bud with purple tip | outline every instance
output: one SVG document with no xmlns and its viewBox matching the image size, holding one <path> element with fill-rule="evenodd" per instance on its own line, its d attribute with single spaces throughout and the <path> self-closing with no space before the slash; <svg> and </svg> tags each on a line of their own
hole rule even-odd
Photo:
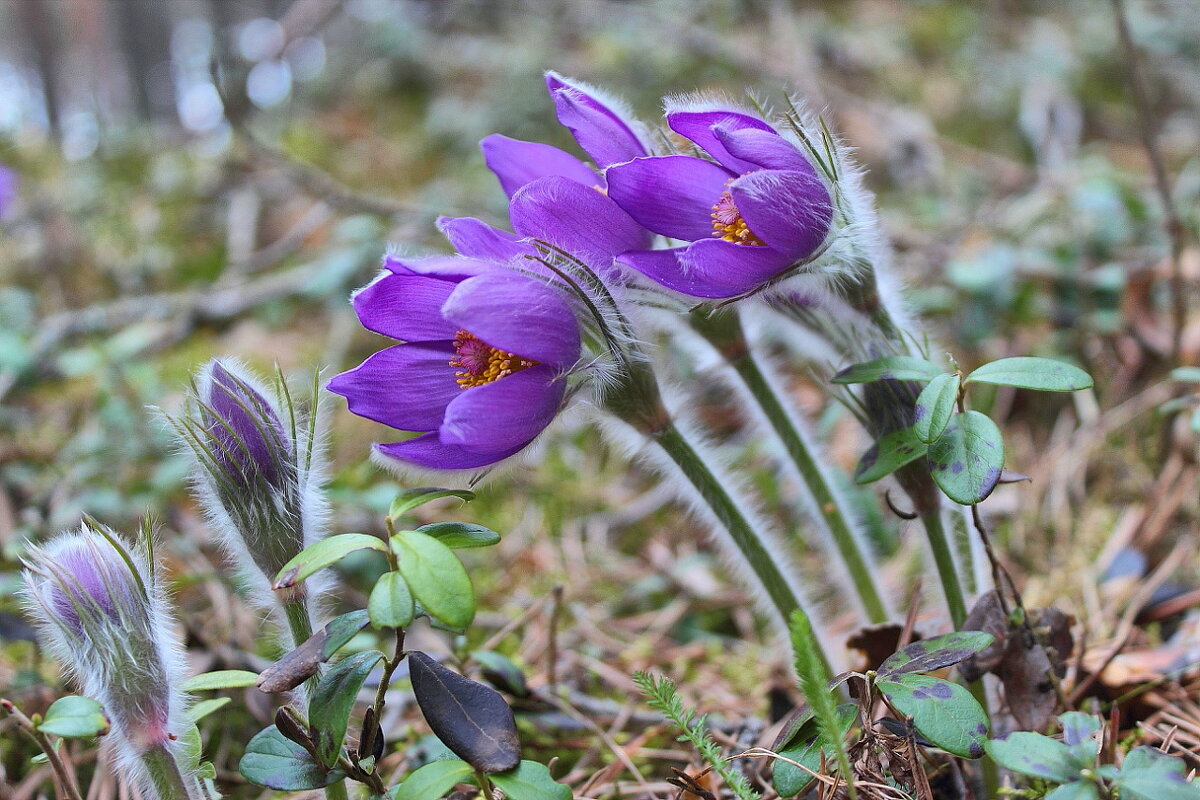
<svg viewBox="0 0 1200 800">
<path fill-rule="evenodd" d="M 134 548 L 108 529 L 88 519 L 78 533 L 64 533 L 43 547 L 32 547 L 25 558 L 26 604 L 44 643 L 84 693 L 102 703 L 112 727 L 104 742 L 115 752 L 117 769 L 127 781 L 166 799 L 200 797 L 197 778 L 180 765 L 179 736 L 185 732 L 184 703 L 179 687 L 182 663 L 179 643 L 172 631 L 169 613 L 154 566 L 148 530 L 145 550 Z"/>
</svg>

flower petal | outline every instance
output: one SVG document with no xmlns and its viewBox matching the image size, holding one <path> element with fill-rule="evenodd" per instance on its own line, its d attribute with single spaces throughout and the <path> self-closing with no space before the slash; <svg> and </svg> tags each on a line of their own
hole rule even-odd
<svg viewBox="0 0 1200 800">
<path fill-rule="evenodd" d="M 705 288 L 709 293 L 698 295 L 708 297 L 731 297 L 751 291 L 777 276 L 788 268 L 793 260 L 773 248 L 738 245 L 718 239 L 710 239 L 690 244 L 679 256 L 680 263 L 689 280 L 699 287 Z"/>
<path fill-rule="evenodd" d="M 476 469 L 494 464 L 519 452 L 523 446 L 492 453 L 468 451 L 460 446 L 444 444 L 440 441 L 437 432 L 431 432 L 405 441 L 375 445 L 376 451 L 389 458 L 432 469 Z"/>
<path fill-rule="evenodd" d="M 612 108 L 604 103 L 591 88 L 572 82 L 553 72 L 547 72 L 546 85 L 555 104 L 559 122 L 571 131 L 579 145 L 601 169 L 609 165 L 648 155 L 647 149 L 628 123 Z"/>
<path fill-rule="evenodd" d="M 524 236 L 543 240 L 572 254 L 599 272 L 611 274 L 613 257 L 626 250 L 644 248 L 650 246 L 651 234 L 637 223 L 610 198 L 595 189 L 558 176 L 550 176 L 531 182 L 514 193 L 510 207 L 510 216 L 514 230 Z"/>
<path fill-rule="evenodd" d="M 814 172 L 813 166 L 797 147 L 773 130 L 765 131 L 754 128 L 734 128 L 723 124 L 719 124 L 712 129 L 715 137 L 732 157 L 755 164 L 758 168 Z"/>
<path fill-rule="evenodd" d="M 420 275 L 456 281 L 496 270 L 499 266 L 493 261 L 455 255 L 434 255 L 436 256 L 415 257 L 387 256 L 384 261 L 384 268 L 398 275 Z"/>
<path fill-rule="evenodd" d="M 358 367 L 335 376 L 327 385 L 327 389 L 346 398 L 350 412 L 400 430 L 419 431 L 436 430 L 442 423 L 447 405 L 464 391 L 456 382 L 456 371 L 449 363 L 454 354 L 453 343 L 444 341 L 397 345 L 383 350 L 371 356 Z"/>
<path fill-rule="evenodd" d="M 578 360 L 581 344 L 578 323 L 572 310 L 560 291 L 536 279 L 513 273 L 497 272 L 462 281 L 442 307 L 442 315 L 460 328 L 473 334 L 488 345 L 561 370 L 571 367 Z"/>
<path fill-rule="evenodd" d="M 746 113 L 730 109 L 711 109 L 694 111 L 670 111 L 665 116 L 670 128 L 698 145 L 724 166 L 736 173 L 742 173 L 760 168 L 757 164 L 738 157 L 728 151 L 712 129 L 718 125 L 728 130 L 752 129 L 773 132 L 773 128 L 767 123 Z"/>
<path fill-rule="evenodd" d="M 493 452 L 528 445 L 553 420 L 561 407 L 565 390 L 565 380 L 557 379 L 555 370 L 547 366 L 536 366 L 507 376 L 485 385 L 466 390 L 447 407 L 444 421 L 438 434 L 442 443 L 458 445 L 470 451 Z"/>
<path fill-rule="evenodd" d="M 559 175 L 589 186 L 599 184 L 600 180 L 596 173 L 578 158 L 550 145 L 519 140 L 497 134 L 493 134 L 484 138 L 480 144 L 487 166 L 496 174 L 504 191 L 510 198 L 520 187 L 533 180 L 550 175 Z"/>
<path fill-rule="evenodd" d="M 458 328 L 444 319 L 440 312 L 441 307 L 459 282 L 412 274 L 406 271 L 404 275 L 385 271 L 374 281 L 353 294 L 352 303 L 363 326 L 371 331 L 403 341 L 452 340 Z"/>
<path fill-rule="evenodd" d="M 733 175 L 716 164 L 688 156 L 668 156 L 637 159 L 610 167 L 606 172 L 608 195 L 632 217 L 649 230 L 674 238 L 690 241 L 707 238 L 712 235 L 712 210 Z"/>
<path fill-rule="evenodd" d="M 535 253 L 534 249 L 521 241 L 516 235 L 494 227 L 474 218 L 466 217 L 460 218 L 442 217 L 437 220 L 438 228 L 460 254 L 470 257 L 506 262 L 515 257 Z"/>
<path fill-rule="evenodd" d="M 739 178 L 730 187 L 731 195 L 749 229 L 770 247 L 784 253 L 792 262 L 810 256 L 822 243 L 829 232 L 833 216 L 830 194 L 812 169 L 808 171 L 761 170 Z"/>
</svg>

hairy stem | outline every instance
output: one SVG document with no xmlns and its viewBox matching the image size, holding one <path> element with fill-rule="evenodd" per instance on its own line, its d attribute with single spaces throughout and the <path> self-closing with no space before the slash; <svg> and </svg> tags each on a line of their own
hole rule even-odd
<svg viewBox="0 0 1200 800">
<path fill-rule="evenodd" d="M 930 547 L 942 586 L 953 626 L 956 630 L 961 628 L 966 616 L 966 607 L 962 589 L 950 544 L 943 523 L 940 509 L 934 509 L 920 513 L 920 517 L 925 528 Z"/>
<path fill-rule="evenodd" d="M 795 611 L 807 617 L 799 599 L 760 536 L 731 495 L 700 454 L 673 423 L 668 423 L 653 436 L 653 440 L 675 464 L 729 535 L 736 547 L 758 579 L 781 618 L 786 622 Z M 814 640 L 814 647 L 826 669 L 829 663 L 819 643 Z"/>
<path fill-rule="evenodd" d="M 311 619 L 305 598 L 301 596 L 296 599 L 283 603 L 283 607 L 293 641 L 292 648 L 297 647 L 312 636 L 313 632 Z"/>
<path fill-rule="evenodd" d="M 195 778 L 184 775 L 174 756 L 165 744 L 159 744 L 142 753 L 141 760 L 160 800 L 200 800 L 202 796 Z"/>
<path fill-rule="evenodd" d="M 888 610 L 878 590 L 872 568 L 849 522 L 849 515 L 840 495 L 835 492 L 826 474 L 821 468 L 808 442 L 751 350 L 740 321 L 735 313 L 726 311 L 710 314 L 692 313 L 692 326 L 705 337 L 733 368 L 769 423 L 796 469 L 809 496 L 814 521 L 831 539 L 854 585 L 867 617 L 875 624 L 889 620 Z"/>
</svg>

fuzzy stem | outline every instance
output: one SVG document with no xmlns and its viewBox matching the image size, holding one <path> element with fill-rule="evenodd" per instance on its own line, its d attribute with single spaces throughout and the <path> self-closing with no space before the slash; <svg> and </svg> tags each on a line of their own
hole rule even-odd
<svg viewBox="0 0 1200 800">
<path fill-rule="evenodd" d="M 751 523 L 699 453 L 673 423 L 668 423 L 653 435 L 653 440 L 675 464 L 729 534 L 735 545 L 755 573 L 780 616 L 786 622 L 794 612 L 807 616 L 799 600 Z M 814 640 L 814 648 L 828 671 L 829 662 L 818 641 Z"/>
<path fill-rule="evenodd" d="M 833 541 L 844 566 L 852 579 L 866 615 L 873 624 L 888 621 L 889 614 L 876 585 L 872 570 L 848 521 L 848 513 L 813 454 L 808 443 L 798 429 L 776 390 L 757 362 L 746 338 L 739 318 L 733 312 L 718 312 L 713 314 L 693 313 L 691 319 L 693 327 L 708 340 L 735 370 L 783 445 L 809 494 L 814 511 L 813 517 Z"/>
<path fill-rule="evenodd" d="M 293 641 L 293 649 L 309 639 L 313 634 L 312 624 L 306 601 L 303 596 L 282 603 Z"/>
<path fill-rule="evenodd" d="M 194 778 L 185 777 L 174 756 L 164 743 L 151 748 L 141 755 L 141 760 L 160 800 L 199 800 L 202 796 Z"/>
<path fill-rule="evenodd" d="M 945 596 L 952 623 L 956 631 L 960 629 L 966 617 L 966 606 L 953 555 L 942 520 L 940 508 L 921 513 L 920 518 L 923 523 Z"/>
</svg>

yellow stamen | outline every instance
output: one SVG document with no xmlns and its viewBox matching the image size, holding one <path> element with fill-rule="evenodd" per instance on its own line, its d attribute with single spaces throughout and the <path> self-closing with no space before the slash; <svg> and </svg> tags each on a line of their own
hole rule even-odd
<svg viewBox="0 0 1200 800">
<path fill-rule="evenodd" d="M 751 231 L 736 205 L 729 189 L 726 189 L 712 207 L 712 226 L 714 230 L 713 235 L 725 241 L 740 245 L 751 246 L 766 246 L 764 242 Z"/>
<path fill-rule="evenodd" d="M 462 389 L 467 389 L 482 386 L 517 372 L 538 365 L 535 361 L 529 360 L 491 346 L 465 330 L 459 330 L 454 338 L 455 356 L 449 361 L 449 365 L 457 369 L 456 380 Z"/>
</svg>

